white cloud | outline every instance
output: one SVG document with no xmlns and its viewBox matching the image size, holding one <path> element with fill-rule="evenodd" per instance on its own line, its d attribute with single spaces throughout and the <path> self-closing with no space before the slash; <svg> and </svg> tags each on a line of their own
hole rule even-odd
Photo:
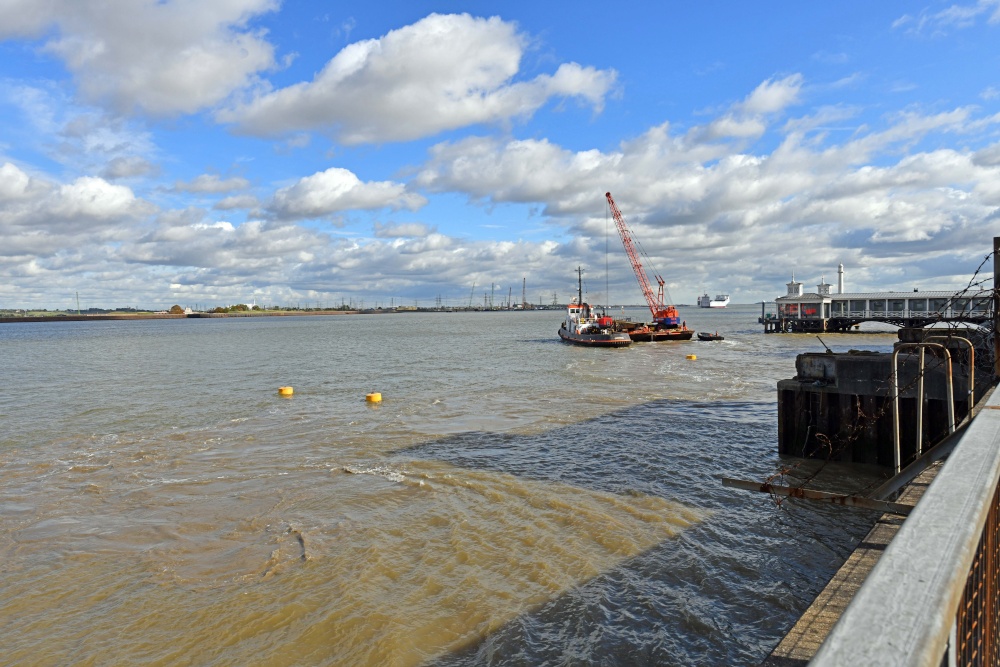
<svg viewBox="0 0 1000 667">
<path fill-rule="evenodd" d="M 78 80 L 80 89 L 92 101 L 109 101 L 118 111 L 129 112 L 137 108 L 155 114 L 191 113 L 218 104 L 234 91 L 253 85 L 259 72 L 275 67 L 274 50 L 263 33 L 248 28 L 249 19 L 278 8 L 278 0 L 175 0 L 167 2 L 120 0 L 6 0 L 0 7 L 0 37 L 35 37 L 52 28 L 57 34 L 46 42 L 44 49 L 61 58 Z"/>
<path fill-rule="evenodd" d="M 213 206 L 214 209 L 219 210 L 250 209 L 254 209 L 260 205 L 260 203 L 256 196 L 247 194 L 248 195 L 237 195 L 223 198 Z"/>
<path fill-rule="evenodd" d="M 428 236 L 431 232 L 430 228 L 426 225 L 419 223 L 386 224 L 376 223 L 374 227 L 374 234 L 376 238 L 392 238 L 423 237 Z"/>
<path fill-rule="evenodd" d="M 12 121 L 9 131 L 19 133 L 22 148 L 31 148 L 80 173 L 102 172 L 108 178 L 120 178 L 151 174 L 156 171 L 150 161 L 158 155 L 150 131 L 142 127 L 136 122 L 108 114 L 94 107 L 77 104 L 60 87 L 53 85 L 30 85 L 0 79 L 0 99 L 20 112 Z"/>
<path fill-rule="evenodd" d="M 953 4 L 942 10 L 932 13 L 925 9 L 916 17 L 908 14 L 899 18 L 891 24 L 893 28 L 905 28 L 907 33 L 915 35 L 930 33 L 935 34 L 942 34 L 951 29 L 962 29 L 972 27 L 985 14 L 987 23 L 993 25 L 1000 24 L 1000 0 L 979 0 L 973 4 Z"/>
<path fill-rule="evenodd" d="M 0 166 L 0 208 L 11 202 L 25 199 L 31 196 L 32 180 L 25 172 L 12 163 L 6 162 Z"/>
<path fill-rule="evenodd" d="M 207 193 L 217 194 L 246 189 L 251 184 L 247 179 L 240 177 L 232 177 L 225 179 L 220 178 L 218 174 L 203 174 L 198 176 L 190 182 L 183 182 L 179 181 L 175 183 L 174 190 L 178 192 Z"/>
<path fill-rule="evenodd" d="M 482 123 L 500 123 L 531 114 L 553 97 L 579 97 L 598 109 L 615 82 L 616 73 L 566 62 L 552 76 L 542 75 L 530 81 L 515 81 L 527 39 L 518 33 L 515 26 L 496 17 L 485 19 L 467 15 L 431 15 L 411 25 L 390 32 L 381 38 L 353 43 L 336 55 L 310 83 L 301 83 L 259 96 L 244 105 L 218 114 L 221 121 L 235 123 L 242 132 L 265 136 L 278 136 L 307 129 L 332 133 L 344 144 L 413 140 L 451 129 Z"/>
<path fill-rule="evenodd" d="M 768 114 L 780 111 L 793 104 L 798 103 L 800 90 L 803 82 L 802 74 L 794 74 L 777 81 L 772 79 L 761 83 L 739 106 L 740 110 L 748 114 Z"/>
<path fill-rule="evenodd" d="M 52 22 L 52 18 L 63 3 L 58 0 L 4 0 L 0 5 L 0 38 L 15 37 L 34 37 L 38 35 Z"/>
<path fill-rule="evenodd" d="M 995 144 L 975 154 L 949 149 L 910 152 L 930 133 L 993 134 L 1000 120 L 991 116 L 976 118 L 970 108 L 929 115 L 909 111 L 888 116 L 882 130 L 855 128 L 844 142 L 829 142 L 821 123 L 851 119 L 857 110 L 825 109 L 813 116 L 785 121 L 785 139 L 771 153 L 746 153 L 735 131 L 730 142 L 713 141 L 720 118 L 676 137 L 665 123 L 609 152 L 589 151 L 572 152 L 546 141 L 506 141 L 476 138 L 434 146 L 430 159 L 415 177 L 415 183 L 431 191 L 463 193 L 485 205 L 537 202 L 576 239 L 590 239 L 597 247 L 607 231 L 603 215 L 603 192 L 610 190 L 657 266 L 670 266 L 672 276 L 697 277 L 705 264 L 735 257 L 750 258 L 765 281 L 775 259 L 792 269 L 831 263 L 830 255 L 881 266 L 872 275 L 881 275 L 921 251 L 932 258 L 975 240 L 970 235 L 994 216 L 1000 189 L 989 185 L 1000 181 Z M 770 89 L 765 96 L 750 95 L 751 107 L 761 112 L 780 110 L 794 95 L 773 95 Z M 762 115 L 760 131 L 773 130 Z M 734 269 L 730 279 L 744 281 L 745 277 Z M 721 118 L 724 123 L 734 112 L 729 110 Z M 803 245 L 805 236 L 817 242 Z"/>
<path fill-rule="evenodd" d="M 779 80 L 771 79 L 763 82 L 741 102 L 734 105 L 731 110 L 702 127 L 693 129 L 691 135 L 694 140 L 711 142 L 730 139 L 745 140 L 754 139 L 764 134 L 768 127 L 768 116 L 774 115 L 799 102 L 803 78 L 800 74 L 794 74 Z"/>
<path fill-rule="evenodd" d="M 276 218 L 288 220 L 324 217 L 336 212 L 354 209 L 374 210 L 384 208 L 417 210 L 426 204 L 426 199 L 419 195 L 407 192 L 403 184 L 386 181 L 380 182 L 362 182 L 350 171 L 340 168 L 331 168 L 299 180 L 296 184 L 277 191 L 267 208 Z"/>
<path fill-rule="evenodd" d="M 126 186 L 112 184 L 97 177 L 81 177 L 69 184 L 63 185 L 53 192 L 44 209 L 45 215 L 54 218 L 58 225 L 76 228 L 91 228 L 92 223 L 113 224 L 149 212 Z"/>
<path fill-rule="evenodd" d="M 604 267 L 607 229 L 604 193 L 611 190 L 652 261 L 674 290 L 741 288 L 758 298 L 788 279 L 787 275 L 846 263 L 854 287 L 893 288 L 893 281 L 917 280 L 907 270 L 936 263 L 953 265 L 988 243 L 1000 204 L 1000 146 L 994 139 L 1000 116 L 984 115 L 972 107 L 931 114 L 912 108 L 861 123 L 862 108 L 822 107 L 789 118 L 802 84 L 794 77 L 764 82 L 743 99 L 693 128 L 662 123 L 607 149 L 571 149 L 549 140 L 472 137 L 434 145 L 425 163 L 401 181 L 363 181 L 345 168 L 331 168 L 292 182 L 262 203 L 248 193 L 220 199 L 216 210 L 244 209 L 268 219 L 240 223 L 241 214 L 214 214 L 195 206 L 159 212 L 129 188 L 93 176 L 60 182 L 12 161 L 0 164 L 0 296 L 13 295 L 22 303 L 34 284 L 56 291 L 69 278 L 86 290 L 91 273 L 103 276 L 99 288 L 148 302 L 171 290 L 227 303 L 246 301 L 252 285 L 276 297 L 326 299 L 334 294 L 384 298 L 438 292 L 465 303 L 472 283 L 518 289 L 527 275 L 532 302 L 542 288 L 547 303 L 555 285 L 564 297 L 573 282 L 571 266 Z M 427 203 L 420 191 L 466 197 L 491 212 L 507 207 L 560 241 L 524 242 L 525 227 L 507 228 L 505 216 L 495 215 L 492 240 L 469 240 L 465 228 L 449 228 L 449 220 L 385 220 L 386 209 L 418 210 Z M 371 222 L 347 235 L 296 222 L 359 210 L 370 211 Z M 612 289 L 633 302 L 641 298 L 619 245 L 612 239 Z M 210 194 L 236 191 L 248 183 L 207 173 L 176 189 Z M 949 135 L 978 150 L 939 147 Z M 747 141 L 763 132 L 766 142 Z"/>
<path fill-rule="evenodd" d="M 13 233 L 20 229 L 27 229 L 37 235 L 68 235 L 64 243 L 73 244 L 72 234 L 88 232 L 113 231 L 123 222 L 137 220 L 152 212 L 152 206 L 137 198 L 128 187 L 112 184 L 98 177 L 81 177 L 68 184 L 59 185 L 29 176 L 21 169 L 10 163 L 5 163 L 0 168 L 0 231 Z"/>
<path fill-rule="evenodd" d="M 119 156 L 110 160 L 102 172 L 103 177 L 111 180 L 143 176 L 156 173 L 157 167 L 144 158 L 137 156 L 131 156 L 127 157 Z"/>
</svg>

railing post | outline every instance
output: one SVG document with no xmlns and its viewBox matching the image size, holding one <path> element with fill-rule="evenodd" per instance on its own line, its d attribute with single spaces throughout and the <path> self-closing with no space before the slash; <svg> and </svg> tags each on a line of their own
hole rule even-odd
<svg viewBox="0 0 1000 667">
<path fill-rule="evenodd" d="M 993 293 L 993 307 L 994 371 L 995 377 L 1000 377 L 1000 332 L 1000 299 L 1000 237 L 994 237 L 993 242 L 993 262 L 994 270 Z"/>
<path fill-rule="evenodd" d="M 900 439 L 900 419 L 898 366 L 897 361 L 899 353 L 905 349 L 920 349 L 920 365 L 918 369 L 919 387 L 922 393 L 924 368 L 923 348 L 933 348 L 940 349 L 945 360 L 946 388 L 949 434 L 954 432 L 956 427 L 954 414 L 953 375 L 952 362 L 950 352 L 943 344 L 924 342 L 920 343 L 902 343 L 897 345 L 891 356 L 891 399 L 893 403 L 894 475 L 898 475 L 902 469 Z M 917 431 L 916 455 L 921 454 L 922 424 Z M 921 403 L 925 398 L 919 393 L 916 400 Z M 922 407 L 920 413 L 922 418 Z"/>
</svg>

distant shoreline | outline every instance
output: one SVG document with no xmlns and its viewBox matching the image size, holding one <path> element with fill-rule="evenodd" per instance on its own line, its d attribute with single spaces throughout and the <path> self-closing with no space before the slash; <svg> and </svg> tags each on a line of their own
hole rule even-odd
<svg viewBox="0 0 1000 667">
<path fill-rule="evenodd" d="M 161 313 L 111 314 L 73 315 L 28 316 L 12 317 L 0 317 L 0 323 L 45 322 L 70 322 L 115 320 L 119 321 L 136 320 L 223 318 L 233 318 L 291 316 L 342 315 L 362 314 L 362 311 L 334 311 L 246 311 L 227 313 L 197 313 L 183 314 Z M 364 314 L 388 312 L 393 311 L 364 311 Z"/>
</svg>

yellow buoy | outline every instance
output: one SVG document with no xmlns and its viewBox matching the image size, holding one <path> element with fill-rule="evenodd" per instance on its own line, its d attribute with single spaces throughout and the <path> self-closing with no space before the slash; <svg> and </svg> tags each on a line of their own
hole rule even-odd
<svg viewBox="0 0 1000 667">
<path fill-rule="evenodd" d="M 373 392 L 366 395 L 366 401 L 370 403 L 379 403 L 382 401 L 382 397 L 381 393 L 377 392 Z"/>
<path fill-rule="evenodd" d="M 697 359 L 696 355 L 692 354 L 688 355 L 685 357 L 689 360 L 695 360 Z"/>
<path fill-rule="evenodd" d="M 281 396 L 289 396 L 293 395 L 293 387 L 289 386 L 283 386 L 278 388 L 278 394 Z"/>
</svg>

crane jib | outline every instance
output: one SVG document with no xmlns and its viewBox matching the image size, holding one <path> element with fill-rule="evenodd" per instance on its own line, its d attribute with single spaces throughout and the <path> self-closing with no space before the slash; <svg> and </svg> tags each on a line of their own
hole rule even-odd
<svg viewBox="0 0 1000 667">
<path fill-rule="evenodd" d="M 606 192 L 606 197 L 626 252 L 654 320 L 657 325 L 664 327 L 679 327 L 681 323 L 676 307 L 665 303 L 664 294 L 664 279 L 656 274 L 657 289 L 655 293 L 643 267 L 633 238 L 633 234 L 626 223 L 610 192 Z"/>
</svg>

